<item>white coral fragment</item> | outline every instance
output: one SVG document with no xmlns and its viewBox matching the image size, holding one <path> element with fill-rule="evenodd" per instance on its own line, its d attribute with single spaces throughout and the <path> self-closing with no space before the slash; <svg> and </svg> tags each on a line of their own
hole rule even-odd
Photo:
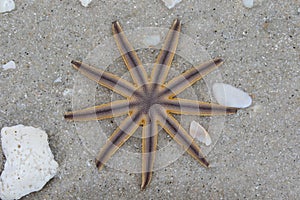
<svg viewBox="0 0 300 200">
<path fill-rule="evenodd" d="M 177 4 L 181 2 L 181 0 L 161 0 L 165 3 L 165 7 L 166 6 L 170 9 L 171 9 Z"/>
<path fill-rule="evenodd" d="M 209 146 L 212 142 L 211 138 L 207 131 L 198 123 L 194 121 L 192 121 L 190 125 L 190 135 L 194 138 L 205 144 L 207 146 Z"/>
<path fill-rule="evenodd" d="M 10 12 L 11 11 L 15 9 L 15 4 L 13 0 L 0 0 L 0 13 Z"/>
<path fill-rule="evenodd" d="M 6 159 L 4 170 L 1 175 L 0 182 L 0 198 L 3 200 L 7 200 L 18 199 L 32 192 L 41 190 L 43 187 L 57 172 L 58 165 L 49 147 L 47 139 L 47 134 L 43 130 L 29 126 L 18 125 L 11 127 L 4 127 L 1 131 L 2 148 Z"/>
<path fill-rule="evenodd" d="M 246 93 L 239 89 L 227 84 L 221 83 L 214 83 L 213 88 L 212 86 L 213 92 L 213 94 L 219 104 L 230 107 L 240 108 L 244 108 L 248 107 L 252 104 L 252 100 L 250 96 Z"/>
<path fill-rule="evenodd" d="M 82 6 L 87 7 L 90 3 L 92 0 L 80 0 L 80 1 L 82 5 Z"/>
</svg>

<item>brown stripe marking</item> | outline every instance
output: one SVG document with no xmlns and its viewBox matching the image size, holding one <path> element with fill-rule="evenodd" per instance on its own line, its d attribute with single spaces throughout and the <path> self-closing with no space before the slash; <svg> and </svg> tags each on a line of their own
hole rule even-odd
<svg viewBox="0 0 300 200">
<path fill-rule="evenodd" d="M 219 115 L 234 114 L 236 113 L 238 109 L 236 108 L 223 106 L 218 104 L 204 102 L 192 100 L 175 98 L 177 99 L 169 99 L 162 102 L 163 105 L 167 111 L 176 114 L 190 115 L 209 116 Z"/>
<path fill-rule="evenodd" d="M 209 61 L 191 69 L 178 76 L 174 78 L 166 84 L 165 89 L 161 91 L 159 96 L 163 95 L 167 96 L 171 95 L 170 97 L 177 95 L 196 82 L 201 79 L 215 69 L 222 65 L 223 61 L 221 58 L 216 58 L 216 59 Z"/>
<path fill-rule="evenodd" d="M 76 111 L 69 112 L 65 113 L 64 118 L 68 120 L 79 121 L 99 120 L 104 119 L 120 116 L 127 114 L 133 106 L 126 100 L 119 100 L 117 101 L 116 101 L 88 108 Z"/>
<path fill-rule="evenodd" d="M 83 63 L 79 61 L 74 61 L 74 60 L 70 62 L 72 63 L 74 68 L 87 77 L 92 80 L 103 86 L 104 86 L 125 97 L 130 97 L 136 89 L 131 83 L 115 75 L 105 71 L 93 67 Z"/>
<path fill-rule="evenodd" d="M 142 118 L 141 114 L 135 111 L 133 111 L 132 115 L 127 117 L 121 124 L 114 132 L 107 141 L 106 143 L 101 150 L 96 158 L 96 165 L 99 170 L 101 170 L 104 165 L 115 152 L 130 138 L 139 126 L 141 122 Z"/>
<path fill-rule="evenodd" d="M 163 46 L 158 56 L 155 64 L 151 74 L 151 81 L 157 84 L 161 84 L 164 83 L 167 76 L 173 59 L 175 54 L 176 49 L 178 44 L 179 36 L 181 28 L 181 24 L 179 20 L 177 18 L 173 23 L 167 35 Z"/>
<path fill-rule="evenodd" d="M 206 167 L 210 166 L 209 165 L 209 164 L 205 158 L 197 144 L 193 141 L 193 139 L 182 127 L 175 118 L 170 115 L 171 114 L 166 114 L 168 116 L 164 117 L 165 114 L 164 114 L 160 113 L 161 118 L 165 118 L 164 123 L 160 120 L 159 123 L 162 127 L 178 144 L 182 146 L 184 150 L 194 158 L 202 165 Z"/>
<path fill-rule="evenodd" d="M 141 190 L 145 189 L 148 184 L 150 184 L 150 183 L 152 176 L 153 169 L 155 158 L 156 151 L 157 147 L 158 133 L 157 124 L 155 119 L 151 119 L 147 116 L 145 120 L 145 123 L 143 127 L 142 148 L 142 179 Z"/>
<path fill-rule="evenodd" d="M 112 27 L 113 35 L 119 50 L 126 65 L 131 75 L 134 82 L 135 83 L 139 86 L 146 84 L 148 80 L 147 79 L 147 74 L 141 62 L 132 46 L 129 42 L 120 25 L 119 22 L 116 21 L 112 23 Z"/>
</svg>

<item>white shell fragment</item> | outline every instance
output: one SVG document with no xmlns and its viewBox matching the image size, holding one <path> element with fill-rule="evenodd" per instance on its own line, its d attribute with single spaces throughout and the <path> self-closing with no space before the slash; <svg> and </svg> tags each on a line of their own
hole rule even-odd
<svg viewBox="0 0 300 200">
<path fill-rule="evenodd" d="M 214 83 L 213 88 L 212 86 L 213 92 L 213 94 L 219 104 L 230 107 L 240 108 L 244 108 L 248 107 L 252 104 L 252 100 L 250 96 L 246 93 L 239 89 L 227 84 L 221 83 Z"/>
<path fill-rule="evenodd" d="M 87 7 L 90 3 L 92 0 L 80 0 L 80 1 L 82 5 L 82 6 Z"/>
<path fill-rule="evenodd" d="M 53 83 L 61 83 L 62 82 L 62 78 L 61 77 L 57 77 L 59 78 L 55 79 Z"/>
<path fill-rule="evenodd" d="M 198 123 L 194 121 L 192 121 L 190 125 L 190 135 L 194 138 L 205 144 L 207 146 L 209 146 L 212 142 L 211 138 L 207 131 Z"/>
<path fill-rule="evenodd" d="M 181 0 L 161 0 L 165 3 L 165 7 L 166 6 L 170 9 L 171 9 L 177 4 L 181 2 Z"/>
<path fill-rule="evenodd" d="M 1 67 L 5 70 L 11 69 L 15 69 L 16 67 L 16 65 L 14 61 L 10 61 Z M 0 1 L 1 3 L 1 0 Z"/>
<path fill-rule="evenodd" d="M 252 8 L 254 3 L 254 0 L 243 0 L 243 5 L 247 8 Z"/>
<path fill-rule="evenodd" d="M 11 127 L 4 127 L 1 131 L 2 148 L 6 159 L 4 170 L 1 175 L 0 182 L 0 198 L 3 200 L 9 200 L 18 199 L 25 195 L 35 191 L 40 191 L 43 187 L 57 172 L 58 165 L 53 156 L 48 144 L 46 132 L 40 129 L 28 126 L 18 125 Z"/>
<path fill-rule="evenodd" d="M 13 0 L 0 0 L 0 13 L 10 12 L 11 11 L 15 9 L 15 4 Z"/>
</svg>

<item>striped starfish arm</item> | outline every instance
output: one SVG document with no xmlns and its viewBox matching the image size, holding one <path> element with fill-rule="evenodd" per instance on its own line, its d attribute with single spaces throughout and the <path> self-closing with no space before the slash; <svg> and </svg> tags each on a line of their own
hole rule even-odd
<svg viewBox="0 0 300 200">
<path fill-rule="evenodd" d="M 147 83 L 147 75 L 146 71 L 137 55 L 136 51 L 134 50 L 132 46 L 129 42 L 118 21 L 116 21 L 112 23 L 112 30 L 114 38 L 122 57 L 128 69 L 135 84 L 139 86 L 141 86 Z"/>
<path fill-rule="evenodd" d="M 160 112 L 160 118 L 159 123 L 166 132 L 189 154 L 195 159 L 202 165 L 207 168 L 209 165 L 208 161 L 205 158 L 201 151 L 199 146 L 193 141 L 193 139 L 178 122 L 174 117 L 169 114 L 165 112 L 164 113 Z"/>
<path fill-rule="evenodd" d="M 139 126 L 142 120 L 142 115 L 138 112 L 133 112 L 132 114 L 125 119 L 109 138 L 97 156 L 95 161 L 97 167 L 100 171 L 102 169 L 104 165 L 115 152 L 131 137 Z"/>
<path fill-rule="evenodd" d="M 147 116 L 145 120 L 145 123 L 143 127 L 142 138 L 142 179 L 141 190 L 145 189 L 148 184 L 149 186 L 152 176 L 153 168 L 155 159 L 156 149 L 157 151 L 158 131 L 158 127 L 155 118 L 151 118 Z"/>
<path fill-rule="evenodd" d="M 236 113 L 238 109 L 236 108 L 223 106 L 218 104 L 204 102 L 193 100 L 192 100 L 176 98 L 174 99 L 169 99 L 162 103 L 167 111 L 171 113 L 178 114 L 191 115 L 208 116 L 223 115 L 230 114 L 234 114 Z"/>
<path fill-rule="evenodd" d="M 166 37 L 165 41 L 161 50 L 158 56 L 155 64 L 151 74 L 151 81 L 154 83 L 158 84 L 162 84 L 164 83 L 167 76 L 173 59 L 175 54 L 178 43 L 181 27 L 181 22 L 177 19 L 175 19 Z"/>
<path fill-rule="evenodd" d="M 76 111 L 68 112 L 65 113 L 64 116 L 65 119 L 75 121 L 83 121 L 96 120 L 100 120 L 114 117 L 121 116 L 127 114 L 130 110 L 130 103 L 126 100 L 118 100 L 116 101 L 115 101 L 97 106 L 92 107 Z"/>
<path fill-rule="evenodd" d="M 119 94 L 127 98 L 131 96 L 134 91 L 136 90 L 134 86 L 129 82 L 115 75 L 93 67 L 91 66 L 78 61 L 71 61 L 71 62 L 74 68 L 88 78 L 96 82 L 101 85 L 106 87 Z"/>
<path fill-rule="evenodd" d="M 195 67 L 194 67 L 180 75 L 176 77 L 171 80 L 166 84 L 166 88 L 160 92 L 160 95 L 164 95 L 173 97 L 177 95 L 196 82 L 201 79 L 208 74 L 223 64 L 223 60 L 221 58 L 217 58 L 212 60 Z"/>
</svg>

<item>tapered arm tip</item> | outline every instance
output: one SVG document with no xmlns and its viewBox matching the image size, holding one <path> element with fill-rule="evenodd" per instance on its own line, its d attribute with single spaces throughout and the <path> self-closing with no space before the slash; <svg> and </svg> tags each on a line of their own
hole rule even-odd
<svg viewBox="0 0 300 200">
<path fill-rule="evenodd" d="M 73 120 L 73 113 L 71 112 L 67 112 L 65 113 L 64 114 L 64 118 L 67 120 Z"/>
<path fill-rule="evenodd" d="M 77 70 L 79 70 L 80 66 L 81 68 L 82 62 L 74 60 L 72 60 L 71 63 L 73 67 Z"/>
</svg>

